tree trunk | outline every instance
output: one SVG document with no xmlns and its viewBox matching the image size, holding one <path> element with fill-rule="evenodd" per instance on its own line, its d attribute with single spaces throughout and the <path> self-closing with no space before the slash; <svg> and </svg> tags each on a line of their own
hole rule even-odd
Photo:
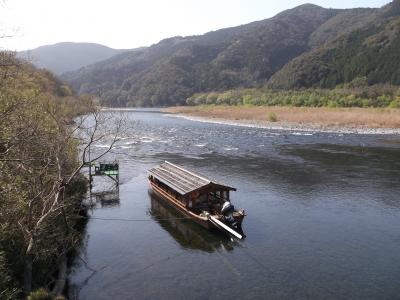
<svg viewBox="0 0 400 300">
<path fill-rule="evenodd" d="M 31 292 L 32 288 L 32 274 L 33 268 L 32 270 L 33 260 L 33 254 L 29 254 L 26 254 L 25 261 L 24 280 L 24 293 L 27 295 Z"/>
<path fill-rule="evenodd" d="M 63 291 L 65 287 L 67 276 L 67 258 L 66 254 L 63 254 L 61 258 L 61 261 L 59 265 L 58 277 L 55 283 L 52 293 L 54 296 L 58 296 L 58 295 L 62 294 Z"/>
<path fill-rule="evenodd" d="M 25 260 L 24 279 L 23 277 L 24 283 L 24 292 L 27 296 L 32 290 L 33 270 L 33 260 L 34 256 L 33 254 L 34 238 L 32 234 L 31 233 L 27 249 L 25 253 Z"/>
</svg>

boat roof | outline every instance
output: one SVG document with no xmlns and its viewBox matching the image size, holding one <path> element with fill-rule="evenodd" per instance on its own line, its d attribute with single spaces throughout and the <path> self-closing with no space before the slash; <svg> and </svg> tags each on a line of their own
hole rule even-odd
<svg viewBox="0 0 400 300">
<path fill-rule="evenodd" d="M 180 194 L 185 195 L 192 192 L 203 188 L 207 186 L 213 186 L 235 191 L 236 189 L 216 182 L 204 176 L 185 169 L 182 167 L 171 163 L 167 161 L 165 161 L 158 166 L 149 170 L 150 174 L 157 179 L 170 187 Z"/>
</svg>

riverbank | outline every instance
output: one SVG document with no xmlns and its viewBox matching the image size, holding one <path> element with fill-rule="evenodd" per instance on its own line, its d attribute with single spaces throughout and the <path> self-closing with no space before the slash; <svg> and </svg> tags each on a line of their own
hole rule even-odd
<svg viewBox="0 0 400 300">
<path fill-rule="evenodd" d="M 211 106 L 198 106 L 170 107 L 161 110 L 164 112 L 174 114 L 178 116 L 188 118 L 199 121 L 261 127 L 276 129 L 310 131 L 323 131 L 349 133 L 382 134 L 400 134 L 400 109 L 380 108 L 337 108 L 315 107 L 271 107 L 221 106 Z"/>
</svg>

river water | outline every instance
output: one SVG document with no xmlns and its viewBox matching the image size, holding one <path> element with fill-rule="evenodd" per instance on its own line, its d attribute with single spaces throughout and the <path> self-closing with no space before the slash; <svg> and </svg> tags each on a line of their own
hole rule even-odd
<svg viewBox="0 0 400 300">
<path fill-rule="evenodd" d="M 120 162 L 120 185 L 119 200 L 99 199 L 91 210 L 80 255 L 85 261 L 77 259 L 69 275 L 71 299 L 400 299 L 400 136 L 343 134 L 271 130 L 191 121 L 152 111 L 118 112 L 126 119 L 130 129 L 124 134 L 113 154 Z M 237 188 L 232 200 L 237 208 L 244 208 L 247 214 L 243 224 L 246 239 L 236 242 L 220 234 L 207 231 L 188 220 L 180 219 L 176 212 L 149 191 L 146 170 L 166 160 L 176 163 Z M 98 143 L 98 149 L 106 146 Z"/>
</svg>

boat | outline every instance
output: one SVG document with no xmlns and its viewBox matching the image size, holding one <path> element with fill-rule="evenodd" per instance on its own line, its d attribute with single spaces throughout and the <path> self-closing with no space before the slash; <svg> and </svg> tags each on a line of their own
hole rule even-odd
<svg viewBox="0 0 400 300">
<path fill-rule="evenodd" d="M 182 215 L 163 198 L 153 191 L 149 190 L 150 207 L 148 213 L 158 225 L 168 233 L 183 249 L 198 250 L 210 253 L 222 250 L 226 252 L 232 251 L 237 244 L 233 241 L 223 235 L 218 235 L 199 226 L 190 219 L 182 218 Z"/>
<path fill-rule="evenodd" d="M 244 238 L 241 226 L 245 213 L 243 209 L 236 210 L 230 200 L 230 191 L 236 191 L 235 188 L 219 183 L 197 173 L 188 170 L 178 165 L 165 161 L 158 166 L 150 169 L 148 178 L 152 190 L 174 207 L 186 217 L 191 219 L 201 226 L 207 229 L 214 229 L 216 228 L 229 235 L 240 239 Z"/>
</svg>

